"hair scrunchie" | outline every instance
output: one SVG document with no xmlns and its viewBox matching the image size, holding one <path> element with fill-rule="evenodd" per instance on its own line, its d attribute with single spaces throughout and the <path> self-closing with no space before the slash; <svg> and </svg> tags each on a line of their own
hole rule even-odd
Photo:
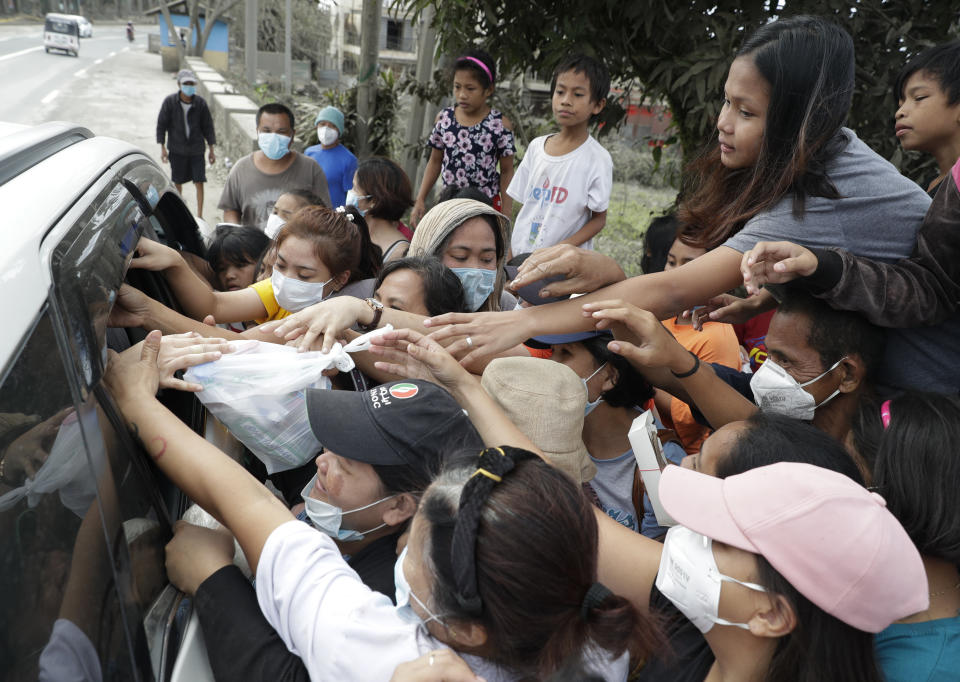
<svg viewBox="0 0 960 682">
<path fill-rule="evenodd" d="M 484 449 L 480 454 L 476 469 L 464 486 L 461 493 L 456 521 L 451 544 L 451 562 L 457 602 L 462 609 L 472 615 L 479 615 L 482 610 L 482 602 L 478 590 L 476 564 L 476 540 L 483 509 L 494 486 L 501 482 L 504 475 L 514 469 L 516 462 L 534 456 L 519 449 L 505 446 Z"/>
<path fill-rule="evenodd" d="M 581 620 L 587 621 L 590 609 L 600 607 L 605 600 L 614 595 L 606 586 L 599 582 L 594 582 L 587 590 L 581 604 L 580 613 Z"/>
</svg>

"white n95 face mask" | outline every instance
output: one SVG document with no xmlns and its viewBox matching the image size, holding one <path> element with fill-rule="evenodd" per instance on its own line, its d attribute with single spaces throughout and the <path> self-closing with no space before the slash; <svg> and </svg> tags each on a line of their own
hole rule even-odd
<svg viewBox="0 0 960 682">
<path fill-rule="evenodd" d="M 712 540 L 683 526 L 674 526 L 669 529 L 666 535 L 655 585 L 702 633 L 707 633 L 716 624 L 738 627 L 749 631 L 749 625 L 725 620 L 718 616 L 720 593 L 723 582 L 733 582 L 753 590 L 767 592 L 763 586 L 743 581 L 720 573 L 712 549 Z"/>
<path fill-rule="evenodd" d="M 332 281 L 333 277 L 324 282 L 307 282 L 282 275 L 275 267 L 271 276 L 271 284 L 275 298 L 280 306 L 288 311 L 295 312 L 325 299 L 323 292 L 325 285 Z"/>
<path fill-rule="evenodd" d="M 811 421 L 817 408 L 827 403 L 839 394 L 839 387 L 821 403 L 817 404 L 813 395 L 803 389 L 811 385 L 834 370 L 845 357 L 839 360 L 818 376 L 801 384 L 772 360 L 768 357 L 751 379 L 750 387 L 759 408 L 762 412 L 781 414 L 788 417 L 805 421 Z"/>
<path fill-rule="evenodd" d="M 344 515 L 367 509 L 393 496 L 388 496 L 362 507 L 344 512 L 342 509 L 327 502 L 310 497 L 308 493 L 314 487 L 317 476 L 315 475 L 305 487 L 301 494 L 305 504 L 305 510 L 311 521 L 317 529 L 334 539 L 346 542 L 360 541 L 368 534 L 385 527 L 385 523 L 363 532 L 350 529 L 341 529 L 342 519 Z"/>
<path fill-rule="evenodd" d="M 318 139 L 321 144 L 325 146 L 328 146 L 334 143 L 339 137 L 339 133 L 336 129 L 325 126 L 318 126 L 317 130 L 318 134 Z"/>
</svg>

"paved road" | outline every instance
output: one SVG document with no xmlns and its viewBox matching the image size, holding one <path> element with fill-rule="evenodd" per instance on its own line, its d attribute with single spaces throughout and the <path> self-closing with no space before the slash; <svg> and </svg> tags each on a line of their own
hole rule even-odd
<svg viewBox="0 0 960 682">
<path fill-rule="evenodd" d="M 33 124 L 56 120 L 70 121 L 85 126 L 95 133 L 119 138 L 138 146 L 159 162 L 159 146 L 155 141 L 156 117 L 163 98 L 176 90 L 174 75 L 161 71 L 160 56 L 146 52 L 146 27 L 139 29 L 134 43 L 127 42 L 123 24 L 95 25 L 93 37 L 81 40 L 79 57 L 44 52 L 41 26 L 0 26 L 0 121 Z M 203 215 L 211 223 L 219 220 L 220 214 L 216 207 L 226 174 L 221 158 L 215 166 L 208 169 Z M 196 195 L 192 185 L 184 185 L 186 204 L 196 213 Z"/>
</svg>

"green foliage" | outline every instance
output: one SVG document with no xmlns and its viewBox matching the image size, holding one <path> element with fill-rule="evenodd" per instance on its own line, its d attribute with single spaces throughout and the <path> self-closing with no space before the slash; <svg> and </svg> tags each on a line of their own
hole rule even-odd
<svg viewBox="0 0 960 682">
<path fill-rule="evenodd" d="M 922 173 L 920 160 L 902 156 L 891 129 L 897 100 L 891 86 L 904 62 L 924 48 L 958 35 L 956 3 L 933 0 L 793 0 L 786 2 L 751 0 L 719 4 L 712 0 L 651 0 L 627 2 L 620 0 L 481 0 L 477 3 L 424 0 L 396 0 L 399 5 L 417 14 L 429 4 L 434 4 L 440 54 L 453 54 L 465 44 L 478 44 L 498 57 L 500 72 L 507 75 L 528 71 L 545 78 L 567 53 L 579 51 L 602 59 L 617 82 L 641 87 L 649 99 L 666 101 L 672 112 L 678 138 L 688 156 L 712 138 L 728 64 L 746 35 L 776 17 L 809 13 L 829 17 L 844 26 L 854 38 L 857 55 L 857 85 L 849 122 L 861 138 L 913 178 Z M 612 106 L 609 117 L 620 113 Z"/>
<path fill-rule="evenodd" d="M 658 189 L 629 182 L 614 181 L 605 227 L 595 239 L 595 249 L 615 259 L 629 277 L 642 274 L 640 263 L 642 252 L 643 237 L 652 218 L 662 215 L 674 202 L 677 191 L 667 188 Z"/>
</svg>

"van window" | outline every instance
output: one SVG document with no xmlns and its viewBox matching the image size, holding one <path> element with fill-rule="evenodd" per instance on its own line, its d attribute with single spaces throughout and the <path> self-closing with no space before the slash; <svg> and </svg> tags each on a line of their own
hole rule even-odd
<svg viewBox="0 0 960 682">
<path fill-rule="evenodd" d="M 76 36 L 79 36 L 79 29 L 76 22 L 65 19 L 47 18 L 44 27 L 45 32 L 57 33 Z"/>
<path fill-rule="evenodd" d="M 111 551 L 104 539 L 102 511 L 116 505 L 111 495 L 97 499 L 104 470 L 103 446 L 89 439 L 97 420 L 89 406 L 77 406 L 71 397 L 70 382 L 62 362 L 49 312 L 44 311 L 6 375 L 0 378 L 0 456 L 4 465 L 0 486 L 0 668 L 9 680 L 63 679 L 63 670 L 77 671 L 83 679 L 133 679 L 122 606 L 115 584 Z"/>
</svg>

